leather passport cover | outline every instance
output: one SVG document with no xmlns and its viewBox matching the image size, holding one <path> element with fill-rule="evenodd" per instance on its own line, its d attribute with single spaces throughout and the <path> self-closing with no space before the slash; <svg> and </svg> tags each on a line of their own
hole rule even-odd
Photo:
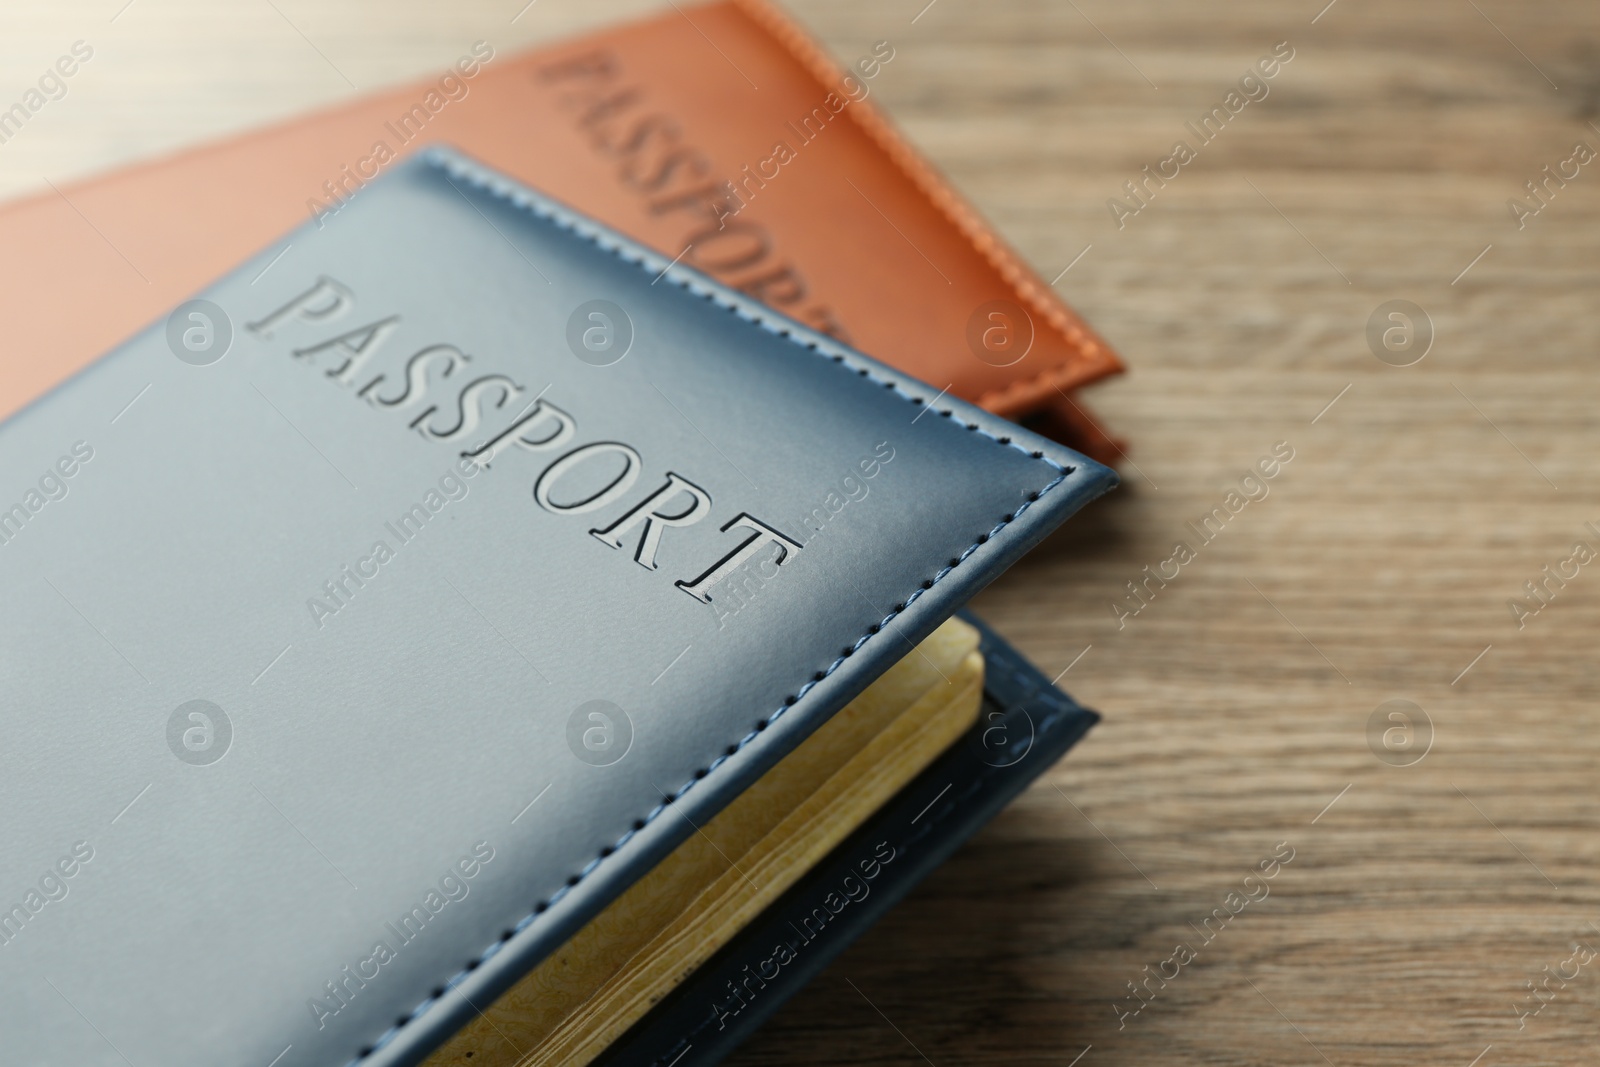
<svg viewBox="0 0 1600 1067">
<path fill-rule="evenodd" d="M 1107 461 L 1119 448 L 1069 392 L 1122 368 L 1114 354 L 895 131 L 871 98 L 877 79 L 894 76 L 895 45 L 885 41 L 841 70 L 795 26 L 764 0 L 735 0 L 672 10 L 663 16 L 520 56 L 501 56 L 481 42 L 440 78 L 347 103 L 327 112 L 44 194 L 0 210 L 0 310 L 13 348 L 37 355 L 0 364 L 0 416 L 19 406 L 306 218 L 336 218 L 369 181 L 424 144 L 445 141 L 772 307 L 939 387 L 1007 417 L 1039 416 L 1039 429 Z M 96 314 L 81 314 L 84 294 L 93 294 Z"/>
<path fill-rule="evenodd" d="M 7 1058 L 24 1063 L 384 1067 L 418 1062 L 1075 510 L 1115 482 L 1110 470 L 854 351 L 459 155 L 438 151 L 393 166 L 323 228 L 307 223 L 0 426 L 0 668 L 7 742 L 0 758 L 10 884 L 0 890 L 0 1022 Z M 715 595 L 742 567 L 758 568 L 765 584 L 731 613 Z"/>
<path fill-rule="evenodd" d="M 975 615 L 962 616 L 981 630 L 986 663 L 983 713 L 964 739 L 940 757 L 595 1061 L 595 1067 L 711 1067 L 747 1038 L 1079 740 L 1100 718 L 1095 712 L 1080 707 Z M 431 1067 L 472 1067 L 473 1060 L 436 1058 Z"/>
</svg>

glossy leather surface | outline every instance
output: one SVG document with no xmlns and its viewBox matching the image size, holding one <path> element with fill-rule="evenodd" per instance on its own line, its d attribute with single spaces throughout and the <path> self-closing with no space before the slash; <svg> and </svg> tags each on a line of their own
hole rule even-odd
<svg viewBox="0 0 1600 1067">
<path fill-rule="evenodd" d="M 160 322 L 0 427 L 0 499 L 30 511 L 0 549 L 0 686 L 6 694 L 1 831 L 9 859 L 0 905 L 28 911 L 0 947 L 0 1027 L 9 1060 L 36 1065 L 413 1064 L 1081 504 L 1115 483 L 1106 469 L 851 351 L 458 156 L 439 152 L 399 164 L 322 229 L 304 227 L 201 295 L 231 323 L 231 346 L 209 366 L 178 358 L 191 318 Z M 750 515 L 793 541 L 785 558 L 745 574 L 737 610 L 684 591 L 754 530 L 727 524 Z M 665 530 L 653 554 L 617 522 L 667 483 L 669 471 L 706 496 L 703 517 Z M 573 433 L 540 451 L 513 445 L 463 479 L 456 462 L 541 401 L 570 415 Z M 626 356 L 604 367 L 578 357 L 571 321 L 595 299 L 621 307 L 632 329 Z M 416 352 L 442 345 L 429 401 L 387 408 Z M 27 896 L 79 841 L 93 853 L 34 911 Z M 590 511 L 576 507 L 621 468 L 622 445 L 638 455 L 637 480 Z M 483 422 L 450 439 L 463 386 L 482 403 Z M 596 765 L 589 728 L 632 738 L 609 765 Z M 79 441 L 93 452 L 69 477 L 40 480 Z M 701 507 L 687 490 L 656 502 L 669 522 Z M 560 478 L 559 456 L 612 441 Z M 558 424 L 523 428 L 537 444 Z"/>
</svg>

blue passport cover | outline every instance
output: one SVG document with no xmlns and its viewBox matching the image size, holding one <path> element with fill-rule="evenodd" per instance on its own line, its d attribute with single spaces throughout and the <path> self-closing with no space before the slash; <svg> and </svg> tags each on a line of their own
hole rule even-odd
<svg viewBox="0 0 1600 1067">
<path fill-rule="evenodd" d="M 301 228 L 0 427 L 0 684 L 5 689 L 1 827 L 11 881 L 0 889 L 0 1026 L 7 1057 L 21 1063 L 382 1067 L 417 1063 L 1082 504 L 1115 483 L 1110 470 L 833 342 L 457 154 L 442 150 L 396 165 L 331 220 Z M 732 612 L 716 593 L 756 569 L 763 591 Z"/>
</svg>

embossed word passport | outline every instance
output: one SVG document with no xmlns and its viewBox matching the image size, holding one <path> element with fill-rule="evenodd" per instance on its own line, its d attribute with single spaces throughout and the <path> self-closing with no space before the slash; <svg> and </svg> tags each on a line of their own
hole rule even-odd
<svg viewBox="0 0 1600 1067">
<path fill-rule="evenodd" d="M 12 343 L 37 357 L 0 363 L 0 415 L 61 378 L 304 219 L 330 223 L 379 175 L 430 142 L 448 142 L 781 312 L 1007 418 L 1039 419 L 1039 429 L 1105 461 L 1117 452 L 1076 391 L 1122 368 L 1113 352 L 894 128 L 877 106 L 879 89 L 895 78 L 906 41 L 884 40 L 837 65 L 801 30 L 765 0 L 734 1 L 676 7 L 664 15 L 519 56 L 502 55 L 490 41 L 465 45 L 456 63 L 425 82 L 352 102 L 326 112 L 47 193 L 0 210 L 0 309 Z M 97 297 L 95 315 L 79 314 L 80 296 L 55 284 L 62 275 L 76 278 Z"/>
<path fill-rule="evenodd" d="M 0 1025 L 8 1059 L 24 1063 L 415 1065 L 510 992 L 588 985 L 540 1024 L 545 1062 L 585 1062 L 701 965 L 714 967 L 812 871 L 836 878 L 811 932 L 871 915 L 881 888 L 937 855 L 889 833 L 837 870 L 838 829 L 895 816 L 903 784 L 945 766 L 939 753 L 980 714 L 985 650 L 956 609 L 1115 477 L 1096 463 L 876 361 L 461 155 L 440 148 L 398 163 L 325 225 L 308 222 L 0 425 L 0 675 L 4 680 L 7 884 L 0 891 Z M 709 1006 L 731 1034 L 767 1009 L 726 991 Z M 943 789 L 917 817 L 930 827 L 951 818 Z M 816 964 L 796 945 L 793 974 Z"/>
</svg>

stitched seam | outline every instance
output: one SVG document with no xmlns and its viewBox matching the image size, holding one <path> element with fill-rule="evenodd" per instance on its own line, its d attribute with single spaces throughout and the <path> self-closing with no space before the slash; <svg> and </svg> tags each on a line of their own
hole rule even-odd
<svg viewBox="0 0 1600 1067">
<path fill-rule="evenodd" d="M 818 671 L 749 732 L 652 809 L 546 899 L 536 903 L 532 910 L 346 1063 L 346 1067 L 355 1067 L 398 1037 L 404 1027 L 419 1018 L 573 889 L 709 774 L 740 753 L 811 690 L 838 670 L 848 658 L 1013 521 L 1076 471 L 970 422 L 967 429 L 1001 446 L 1012 448 L 1056 471 L 1056 476 L 920 585 L 824 669 Z M 631 248 L 552 202 L 541 202 L 510 183 L 465 160 L 432 149 L 423 155 L 427 164 L 443 172 L 447 182 L 456 176 L 543 221 L 584 239 L 648 274 L 656 268 L 651 259 L 667 260 L 651 252 Z M 667 279 L 745 320 L 876 382 L 918 407 L 927 403 L 897 382 L 874 375 L 869 367 L 858 366 L 842 351 L 826 352 L 820 341 L 800 339 L 790 327 L 754 306 L 742 306 L 669 264 L 663 272 Z M 936 409 L 942 416 L 953 417 L 952 409 Z"/>
<path fill-rule="evenodd" d="M 864 99 L 847 109 L 859 126 L 939 212 L 958 229 L 1015 292 L 1061 334 L 1072 348 L 1071 356 L 1036 373 L 980 395 L 976 402 L 985 408 L 1011 395 L 1037 389 L 1068 369 L 1090 371 L 1093 376 L 1072 386 L 1083 385 L 1126 369 L 1113 352 L 1058 298 L 1041 292 L 1036 276 L 938 172 L 916 151 L 881 110 Z M 766 0 L 733 0 L 734 6 L 783 45 L 825 89 L 844 74 L 810 36 Z"/>
</svg>

